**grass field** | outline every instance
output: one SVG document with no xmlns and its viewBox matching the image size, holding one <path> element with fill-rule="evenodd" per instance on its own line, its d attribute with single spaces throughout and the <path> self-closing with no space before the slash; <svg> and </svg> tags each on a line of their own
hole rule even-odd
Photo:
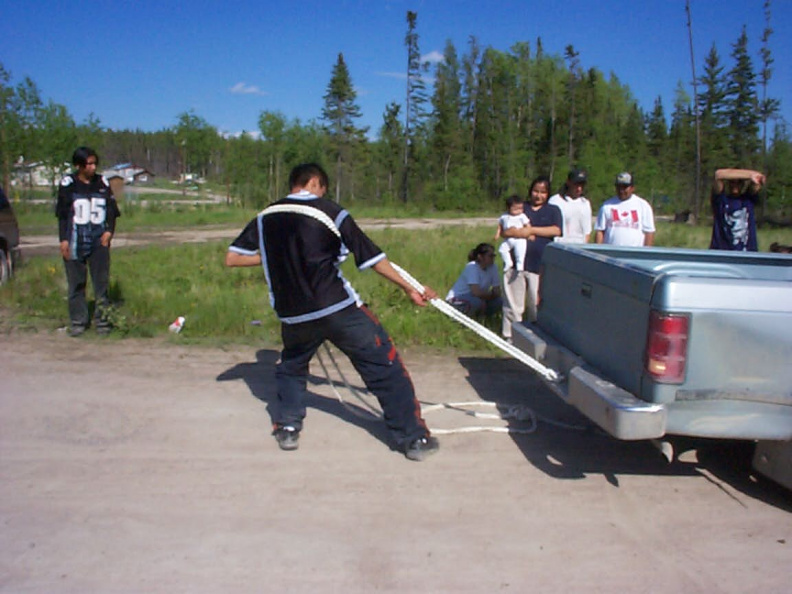
<svg viewBox="0 0 792 594">
<path fill-rule="evenodd" d="M 132 247 L 113 250 L 111 297 L 114 303 L 115 336 L 149 337 L 168 334 L 167 327 L 178 315 L 186 316 L 185 329 L 172 340 L 220 343 L 244 341 L 279 342 L 279 325 L 269 305 L 261 268 L 228 269 L 223 266 L 226 242 L 161 246 Z M 467 252 L 480 241 L 492 242 L 495 216 L 492 225 L 476 227 L 445 226 L 429 231 L 389 229 L 369 233 L 386 252 L 390 258 L 443 297 L 465 264 Z M 414 307 L 402 292 L 370 270 L 361 273 L 348 261 L 343 271 L 363 299 L 373 308 L 399 344 L 470 350 L 489 348 L 483 340 L 434 309 Z M 67 324 L 65 275 L 60 257 L 30 257 L 10 284 L 0 288 L 4 329 L 54 330 Z M 120 224 L 149 229 L 223 224 L 240 229 L 253 213 L 220 206 L 158 212 L 127 210 Z M 709 244 L 710 228 L 658 222 L 657 245 L 704 248 Z M 39 208 L 18 213 L 23 234 L 45 227 L 48 232 L 56 233 L 54 215 L 45 222 Z M 766 229 L 760 230 L 760 249 L 766 252 L 773 241 L 792 244 L 792 230 Z M 491 328 L 499 329 L 499 320 L 491 320 Z M 376 216 L 370 212 L 362 216 Z"/>
</svg>

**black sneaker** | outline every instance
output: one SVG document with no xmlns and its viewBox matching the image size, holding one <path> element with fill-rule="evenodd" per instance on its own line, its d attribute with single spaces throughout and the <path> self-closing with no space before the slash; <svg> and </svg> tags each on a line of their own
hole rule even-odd
<svg viewBox="0 0 792 594">
<path fill-rule="evenodd" d="M 299 431 L 291 426 L 276 426 L 272 434 L 278 443 L 279 447 L 283 450 L 296 450 L 299 446 L 298 439 L 299 441 Z"/>
<path fill-rule="evenodd" d="M 405 456 L 409 459 L 415 461 L 422 461 L 428 456 L 438 451 L 439 449 L 439 443 L 436 438 L 429 436 L 424 436 L 413 441 L 405 448 Z"/>
<path fill-rule="evenodd" d="M 71 337 L 78 337 L 84 334 L 86 330 L 86 326 L 76 325 L 72 325 L 69 330 L 67 334 Z"/>
</svg>

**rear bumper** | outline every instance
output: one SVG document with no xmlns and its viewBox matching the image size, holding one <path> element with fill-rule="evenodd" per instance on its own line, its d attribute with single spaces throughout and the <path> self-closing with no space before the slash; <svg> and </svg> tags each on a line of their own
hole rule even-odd
<svg viewBox="0 0 792 594">
<path fill-rule="evenodd" d="M 575 367 L 569 371 L 568 388 L 568 402 L 574 406 L 598 425 L 616 438 L 624 440 L 637 440 L 659 438 L 666 434 L 668 410 L 664 405 L 648 403 L 637 398 L 630 393 L 588 371 L 581 367 Z"/>
<path fill-rule="evenodd" d="M 584 361 L 533 326 L 529 328 L 515 323 L 512 334 L 514 345 L 557 372 L 562 378 L 561 383 L 549 385 L 553 391 L 614 437 L 624 440 L 656 439 L 668 434 L 712 438 L 786 441 L 792 439 L 792 409 L 787 396 L 762 394 L 748 399 L 745 395 L 715 392 L 698 394 L 679 390 L 675 401 L 667 404 L 646 402 L 603 378 Z"/>
<path fill-rule="evenodd" d="M 561 346 L 542 337 L 536 332 L 521 325 L 514 325 L 512 337 L 515 346 L 557 371 L 566 379 L 553 390 L 565 400 L 614 437 L 624 440 L 638 440 L 660 438 L 666 433 L 668 411 L 664 405 L 645 402 L 587 369 L 583 361 Z"/>
</svg>

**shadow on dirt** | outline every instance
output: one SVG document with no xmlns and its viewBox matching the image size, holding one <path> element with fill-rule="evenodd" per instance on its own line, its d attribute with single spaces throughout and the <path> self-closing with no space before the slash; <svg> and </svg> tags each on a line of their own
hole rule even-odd
<svg viewBox="0 0 792 594">
<path fill-rule="evenodd" d="M 657 448 L 646 441 L 620 441 L 606 434 L 581 414 L 547 389 L 539 378 L 517 361 L 509 359 L 462 357 L 458 359 L 467 372 L 467 379 L 482 400 L 497 403 L 502 410 L 517 404 L 529 407 L 537 418 L 537 430 L 529 435 L 512 433 L 512 440 L 531 464 L 548 475 L 561 480 L 584 480 L 589 475 L 602 475 L 614 487 L 620 487 L 619 477 L 626 475 L 682 476 L 703 477 L 733 497 L 723 484 L 746 495 L 792 513 L 792 493 L 755 473 L 750 466 L 754 443 L 677 437 L 670 439 L 677 457 L 669 464 Z M 394 448 L 384 425 L 362 406 L 349 401 L 349 392 L 342 382 L 332 382 L 346 402 L 311 391 L 310 386 L 329 385 L 325 377 L 310 374 L 306 408 L 322 411 L 364 430 L 390 448 Z M 280 352 L 272 350 L 258 350 L 255 362 L 238 364 L 219 375 L 217 381 L 244 381 L 253 396 L 266 405 L 271 418 L 276 394 L 274 369 Z M 364 390 L 357 375 L 349 378 L 356 389 Z M 515 420 L 508 423 L 516 428 L 524 428 L 524 422 Z"/>
<path fill-rule="evenodd" d="M 219 375 L 217 381 L 243 380 L 254 397 L 267 405 L 267 412 L 273 420 L 273 408 L 276 404 L 275 365 L 280 355 L 279 351 L 261 349 L 256 354 L 256 362 L 239 364 Z M 309 384 L 308 395 L 305 402 L 306 407 L 327 413 L 362 429 L 392 449 L 395 448 L 382 421 L 375 417 L 365 408 L 350 402 L 341 403 L 338 399 L 322 396 L 311 391 L 310 385 L 328 385 L 328 380 L 324 377 L 309 375 L 308 380 Z M 335 387 L 340 391 L 346 389 L 342 383 L 334 382 Z M 355 384 L 356 389 L 366 389 Z M 308 416 L 305 422 L 310 423 Z M 360 381 L 356 375 L 355 380 Z"/>
<path fill-rule="evenodd" d="M 612 485 L 618 488 L 620 475 L 702 476 L 723 490 L 721 482 L 746 495 L 785 510 L 792 512 L 792 493 L 755 472 L 751 466 L 754 444 L 750 442 L 673 437 L 668 440 L 674 448 L 675 458 L 671 463 L 648 441 L 620 441 L 607 434 L 548 389 L 538 377 L 516 360 L 496 359 L 459 358 L 460 363 L 468 372 L 468 380 L 481 399 L 505 405 L 522 404 L 534 410 L 538 423 L 536 432 L 530 435 L 512 434 L 512 438 L 530 463 L 550 476 L 560 479 L 581 480 L 591 474 L 602 475 Z M 510 426 L 519 427 L 520 421 L 509 421 Z"/>
</svg>

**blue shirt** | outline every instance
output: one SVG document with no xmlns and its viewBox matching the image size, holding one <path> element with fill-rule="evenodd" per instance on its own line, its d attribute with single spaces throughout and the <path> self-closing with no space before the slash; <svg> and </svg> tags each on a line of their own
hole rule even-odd
<svg viewBox="0 0 792 594">
<path fill-rule="evenodd" d="M 733 196 L 723 192 L 719 194 L 712 194 L 711 201 L 713 220 L 713 228 L 710 249 L 714 249 L 738 251 L 758 251 L 755 211 L 755 205 L 758 199 L 758 195 L 749 193 Z"/>
<path fill-rule="evenodd" d="M 547 203 L 543 204 L 538 210 L 533 210 L 530 202 L 524 202 L 524 212 L 529 219 L 532 227 L 542 227 L 557 226 L 559 230 L 563 229 L 563 216 L 561 211 L 557 206 Z M 553 237 L 544 237 L 536 236 L 533 241 L 527 241 L 527 247 L 524 265 L 524 270 L 535 273 L 539 273 L 541 260 L 544 250 L 547 244 L 553 241 Z"/>
</svg>

